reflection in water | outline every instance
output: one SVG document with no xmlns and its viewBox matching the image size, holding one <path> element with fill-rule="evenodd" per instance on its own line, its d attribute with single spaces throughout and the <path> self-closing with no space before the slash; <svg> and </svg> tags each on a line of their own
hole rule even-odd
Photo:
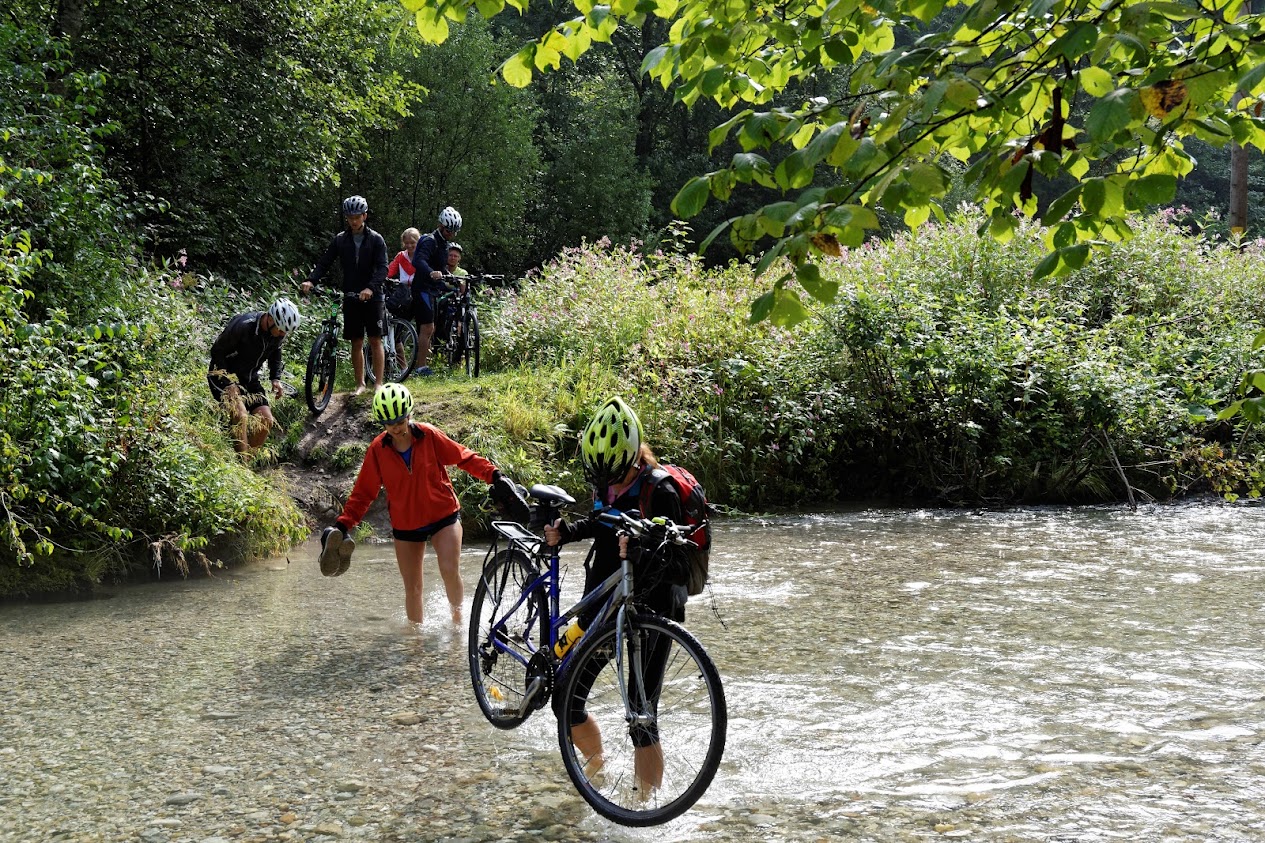
<svg viewBox="0 0 1265 843">
<path fill-rule="evenodd" d="M 204 581 L 124 589 L 113 601 L 0 609 L 0 639 L 17 684 L 0 717 L 0 765 L 10 805 L 30 804 L 29 817 L 52 816 L 67 802 L 127 833 L 143 828 L 104 809 L 123 792 L 141 817 L 161 816 L 168 795 L 217 758 L 239 770 L 220 797 L 237 810 L 215 808 L 213 790 L 174 840 L 222 834 L 254 806 L 274 823 L 278 799 L 368 839 L 511 839 L 524 830 L 555 839 L 634 840 L 734 839 L 809 840 L 840 836 L 873 841 L 949 836 L 996 840 L 1260 839 L 1265 791 L 1260 597 L 1265 510 L 1185 505 L 1126 511 L 1042 509 L 994 513 L 874 510 L 727 522 L 716 532 L 712 597 L 690 603 L 687 621 L 722 669 L 731 717 L 726 757 L 714 786 L 695 810 L 661 830 L 624 830 L 593 817 L 568 787 L 547 709 L 516 731 L 498 732 L 482 720 L 468 688 L 463 631 L 452 628 L 435 565 L 427 559 L 426 622 L 419 632 L 405 623 L 400 582 L 388 545 L 362 547 L 346 577 L 322 579 L 307 546 L 281 561 Z M 474 542 L 462 559 L 468 601 L 482 552 Z M 365 781 L 357 799 L 332 800 L 336 779 Z M 415 728 L 398 724 L 401 714 L 422 715 Z"/>
</svg>

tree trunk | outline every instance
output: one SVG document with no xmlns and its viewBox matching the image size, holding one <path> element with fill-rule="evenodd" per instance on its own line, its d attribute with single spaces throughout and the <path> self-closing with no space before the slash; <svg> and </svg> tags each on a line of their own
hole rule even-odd
<svg viewBox="0 0 1265 843">
<path fill-rule="evenodd" d="M 68 41 L 75 42 L 82 28 L 85 0 L 58 0 L 56 18 L 54 25 L 54 34 L 65 37 Z"/>
</svg>

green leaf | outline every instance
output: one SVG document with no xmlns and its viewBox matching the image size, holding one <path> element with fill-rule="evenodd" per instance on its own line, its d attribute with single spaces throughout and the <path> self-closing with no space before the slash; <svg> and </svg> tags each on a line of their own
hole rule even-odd
<svg viewBox="0 0 1265 843">
<path fill-rule="evenodd" d="M 1074 61 L 1079 59 L 1090 51 L 1097 42 L 1099 34 L 1098 27 L 1087 21 L 1082 21 L 1073 25 L 1071 29 L 1056 40 L 1050 48 L 1051 53 L 1061 55 Z"/>
<path fill-rule="evenodd" d="M 1265 92 L 1265 60 L 1258 63 L 1241 76 L 1236 84 L 1236 89 L 1248 96 L 1257 96 Z"/>
<path fill-rule="evenodd" d="M 1108 141 L 1116 132 L 1129 126 L 1134 118 L 1134 110 L 1138 100 L 1136 91 L 1129 88 L 1122 88 L 1114 91 L 1098 100 L 1091 109 L 1086 121 L 1086 128 L 1091 138 L 1097 141 Z"/>
<path fill-rule="evenodd" d="M 1255 337 L 1252 344 L 1252 350 L 1256 351 L 1265 346 L 1265 330 L 1261 330 Z"/>
<path fill-rule="evenodd" d="M 1060 250 L 1060 259 L 1063 264 L 1073 270 L 1082 268 L 1087 261 L 1090 251 L 1090 247 L 1088 243 L 1080 243 Z"/>
<path fill-rule="evenodd" d="M 775 291 L 771 290 L 753 301 L 751 307 L 751 314 L 749 318 L 749 323 L 755 324 L 768 318 L 774 306 L 776 300 Z"/>
<path fill-rule="evenodd" d="M 1060 221 L 1071 210 L 1081 193 L 1082 187 L 1079 183 L 1051 202 L 1041 220 L 1044 225 L 1050 226 Z"/>
<path fill-rule="evenodd" d="M 1057 269 L 1060 263 L 1060 251 L 1055 251 L 1048 254 L 1039 262 L 1034 271 L 1032 276 L 1034 281 L 1039 280 L 1052 273 Z"/>
<path fill-rule="evenodd" d="M 417 28 L 423 39 L 434 44 L 442 44 L 447 38 L 449 34 L 449 28 L 447 20 L 438 7 L 427 6 L 419 10 L 415 17 Z"/>
<path fill-rule="evenodd" d="M 827 281 L 822 279 L 819 267 L 815 264 L 805 263 L 796 268 L 796 278 L 800 285 L 815 299 L 825 304 L 833 303 L 838 293 L 839 285 L 837 281 Z"/>
<path fill-rule="evenodd" d="M 1115 89 L 1114 79 L 1109 72 L 1100 67 L 1090 66 L 1080 71 L 1079 78 L 1082 88 L 1093 97 L 1102 97 Z"/>
<path fill-rule="evenodd" d="M 501 68 L 501 74 L 507 83 L 516 88 L 523 88 L 531 83 L 533 73 L 535 49 L 535 44 L 529 44 L 505 61 Z"/>
<path fill-rule="evenodd" d="M 768 317 L 773 324 L 786 328 L 793 327 L 811 316 L 810 312 L 805 308 L 798 294 L 794 291 L 776 288 L 772 292 L 774 296 L 774 302 Z"/>
<path fill-rule="evenodd" d="M 705 204 L 710 193 L 710 180 L 705 176 L 691 178 L 682 188 L 671 202 L 671 209 L 679 218 L 688 219 L 699 213 Z"/>
<path fill-rule="evenodd" d="M 1136 210 L 1149 206 L 1165 204 L 1172 201 L 1175 195 L 1177 183 L 1176 177 L 1170 174 L 1152 174 L 1131 180 L 1126 190 L 1126 205 Z"/>
</svg>

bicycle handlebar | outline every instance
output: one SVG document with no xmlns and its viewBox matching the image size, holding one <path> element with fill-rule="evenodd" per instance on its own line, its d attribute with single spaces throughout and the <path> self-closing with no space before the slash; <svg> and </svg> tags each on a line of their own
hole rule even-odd
<svg viewBox="0 0 1265 843">
<path fill-rule="evenodd" d="M 596 515 L 601 522 L 620 529 L 633 537 L 639 538 L 648 535 L 661 538 L 670 543 L 679 545 L 694 544 L 687 534 L 692 530 L 688 526 L 676 524 L 668 519 L 660 517 L 649 519 L 635 518 L 620 510 L 604 510 Z"/>
</svg>

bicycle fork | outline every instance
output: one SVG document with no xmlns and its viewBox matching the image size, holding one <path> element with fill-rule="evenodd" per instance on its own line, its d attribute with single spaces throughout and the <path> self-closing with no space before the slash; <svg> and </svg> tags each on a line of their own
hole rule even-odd
<svg viewBox="0 0 1265 843">
<path fill-rule="evenodd" d="M 645 659 L 642 653 L 643 642 L 633 629 L 629 615 L 636 616 L 636 609 L 630 610 L 626 601 L 618 609 L 616 618 L 615 657 L 616 673 L 625 710 L 625 720 L 631 733 L 641 731 L 654 731 L 656 716 L 649 705 L 645 672 Z M 630 562 L 624 560 L 625 582 L 631 595 Z M 629 683 L 635 690 L 636 694 L 630 693 Z M 631 665 L 625 664 L 630 659 Z"/>
</svg>

